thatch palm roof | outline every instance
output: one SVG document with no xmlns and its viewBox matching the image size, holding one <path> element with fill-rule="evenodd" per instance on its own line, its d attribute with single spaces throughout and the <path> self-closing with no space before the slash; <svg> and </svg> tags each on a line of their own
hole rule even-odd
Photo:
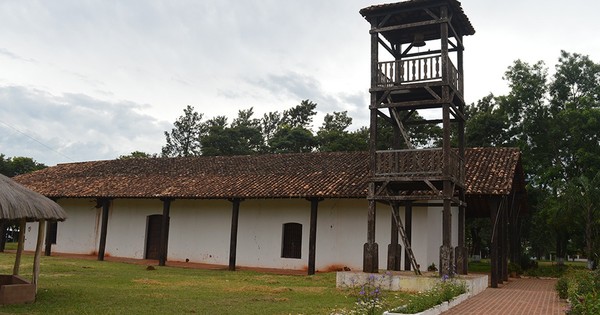
<svg viewBox="0 0 600 315">
<path fill-rule="evenodd" d="M 25 187 L 0 173 L 0 219 L 10 220 L 19 219 L 25 219 L 28 221 L 36 221 L 41 219 L 50 220 L 56 220 L 60 221 L 65 220 L 67 216 L 65 211 L 57 203 L 46 197 Z"/>
</svg>

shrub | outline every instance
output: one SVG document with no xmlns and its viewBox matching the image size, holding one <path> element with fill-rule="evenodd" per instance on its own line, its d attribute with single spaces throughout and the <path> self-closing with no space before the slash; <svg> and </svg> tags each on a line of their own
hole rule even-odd
<svg viewBox="0 0 600 315">
<path fill-rule="evenodd" d="M 509 273 L 511 273 L 515 272 L 517 275 L 521 275 L 523 272 L 521 266 L 515 263 L 512 262 L 508 264 L 508 269 Z"/>
<path fill-rule="evenodd" d="M 391 281 L 391 273 L 387 272 L 379 277 L 371 273 L 368 277 L 366 283 L 359 285 L 353 277 L 350 296 L 356 300 L 352 309 L 335 309 L 329 314 L 334 315 L 353 315 L 358 314 L 362 315 L 367 314 L 369 315 L 380 314 L 389 306 L 386 303 L 385 291 L 382 290 L 381 284 L 387 281 Z"/>
<path fill-rule="evenodd" d="M 544 277 L 559 278 L 563 276 L 567 271 L 570 267 L 566 265 L 541 265 L 524 271 L 524 275 L 532 277 Z"/>
<path fill-rule="evenodd" d="M 600 272 L 598 271 L 577 270 L 571 272 L 561 279 L 565 279 L 567 290 L 567 296 L 570 304 L 570 308 L 566 313 L 573 315 L 596 314 L 600 314 Z M 557 284 L 557 290 L 560 296 L 564 288 L 564 284 Z"/>
<path fill-rule="evenodd" d="M 420 294 L 416 295 L 409 299 L 407 304 L 393 310 L 397 312 L 407 313 L 411 314 L 421 312 L 440 304 L 466 292 L 466 287 L 464 282 L 456 280 L 450 280 L 445 276 L 441 281 L 436 284 L 433 288 Z"/>
<path fill-rule="evenodd" d="M 438 270 L 435 264 L 436 263 L 432 263 L 427 267 L 427 271 L 434 272 Z"/>
<path fill-rule="evenodd" d="M 560 298 L 562 299 L 566 299 L 568 296 L 568 291 L 567 293 L 568 287 L 568 281 L 566 276 L 562 276 L 564 277 L 559 278 L 557 282 L 555 287 L 557 291 Z"/>
</svg>

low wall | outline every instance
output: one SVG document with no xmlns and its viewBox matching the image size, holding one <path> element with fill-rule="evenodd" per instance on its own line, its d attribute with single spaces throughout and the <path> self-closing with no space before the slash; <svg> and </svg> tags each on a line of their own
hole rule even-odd
<svg viewBox="0 0 600 315">
<path fill-rule="evenodd" d="M 336 288 L 349 288 L 361 286 L 371 281 L 377 286 L 384 290 L 397 291 L 425 291 L 433 287 L 441 279 L 433 273 L 418 276 L 411 273 L 391 272 L 372 274 L 374 273 L 353 272 L 337 272 L 336 277 Z M 458 280 L 464 281 L 471 296 L 478 294 L 487 288 L 488 282 L 488 275 L 476 274 L 478 275 L 462 275 L 457 277 Z"/>
</svg>

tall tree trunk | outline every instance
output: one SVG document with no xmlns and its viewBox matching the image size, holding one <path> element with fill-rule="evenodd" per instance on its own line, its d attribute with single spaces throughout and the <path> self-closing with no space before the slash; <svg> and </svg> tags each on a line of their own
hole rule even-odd
<svg viewBox="0 0 600 315">
<path fill-rule="evenodd" d="M 591 270 L 592 270 L 594 266 L 593 261 L 594 261 L 592 256 L 593 254 L 593 250 L 592 227 L 592 212 L 593 210 L 591 205 L 589 205 L 587 209 L 587 214 L 586 212 L 587 217 L 585 229 L 586 248 L 587 264 L 587 268 Z"/>
</svg>

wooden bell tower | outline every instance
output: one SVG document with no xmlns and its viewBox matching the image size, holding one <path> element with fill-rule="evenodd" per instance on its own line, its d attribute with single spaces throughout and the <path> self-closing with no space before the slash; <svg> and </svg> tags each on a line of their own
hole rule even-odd
<svg viewBox="0 0 600 315">
<path fill-rule="evenodd" d="M 393 208 L 402 205 L 407 207 L 415 201 L 420 201 L 424 204 L 436 201 L 442 207 L 442 242 L 440 248 L 440 274 L 451 275 L 455 272 L 466 273 L 466 253 L 464 241 L 465 189 L 464 155 L 465 151 L 464 131 L 465 125 L 463 89 L 463 38 L 467 35 L 472 35 L 476 32 L 457 0 L 411 0 L 402 2 L 371 6 L 360 10 L 360 14 L 370 23 L 371 48 L 370 125 L 370 174 L 367 242 L 364 246 L 364 258 L 363 271 L 368 272 L 378 272 L 378 245 L 375 241 L 375 218 L 377 205 L 388 204 Z M 439 148 L 417 148 L 411 140 L 415 135 L 414 126 L 423 124 L 438 125 L 444 130 Z M 453 206 L 459 208 L 458 246 L 455 250 L 451 244 L 451 210 Z M 381 122 L 394 126 L 394 135 L 389 143 L 383 143 Z M 424 119 L 414 120 L 417 111 Z M 389 259 L 393 260 L 397 253 L 388 253 Z M 455 142 L 451 142 L 451 136 L 457 137 Z M 406 246 L 410 250 L 410 241 Z"/>
</svg>

